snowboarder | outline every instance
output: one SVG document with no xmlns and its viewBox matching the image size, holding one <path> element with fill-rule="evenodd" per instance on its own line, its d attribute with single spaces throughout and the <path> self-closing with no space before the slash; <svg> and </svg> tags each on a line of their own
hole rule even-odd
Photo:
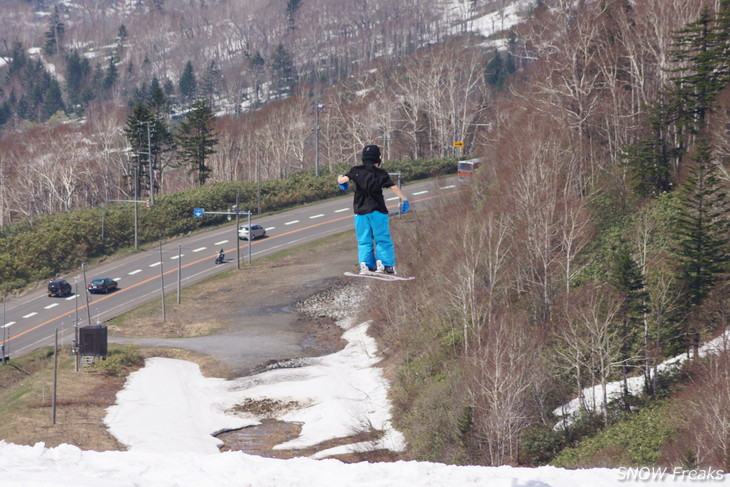
<svg viewBox="0 0 730 487">
<path fill-rule="evenodd" d="M 337 182 L 343 191 L 347 191 L 351 180 L 355 185 L 355 190 L 353 207 L 355 215 L 354 219 L 358 248 L 358 257 L 361 274 L 372 272 L 391 274 L 395 274 L 395 258 L 394 245 L 390 234 L 388 213 L 383 194 L 383 188 L 389 188 L 403 201 L 400 209 L 401 213 L 407 212 L 410 207 L 408 199 L 392 180 L 387 172 L 380 167 L 382 162 L 380 148 L 376 145 L 366 145 L 362 151 L 362 165 L 352 167 L 349 172 L 338 176 Z"/>
</svg>

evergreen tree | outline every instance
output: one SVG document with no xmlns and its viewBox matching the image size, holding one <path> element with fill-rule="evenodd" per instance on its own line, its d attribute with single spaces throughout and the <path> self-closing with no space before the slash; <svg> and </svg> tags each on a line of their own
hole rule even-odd
<svg viewBox="0 0 730 487">
<path fill-rule="evenodd" d="M 495 49 L 494 56 L 485 68 L 485 79 L 487 83 L 499 89 L 502 89 L 507 78 L 511 74 L 515 71 L 514 61 L 512 55 L 509 51 L 501 52 Z"/>
<path fill-rule="evenodd" d="M 160 107 L 160 109 L 166 108 L 168 103 L 167 98 L 164 92 L 161 87 L 157 76 L 153 76 L 149 89 L 149 97 L 151 107 Z"/>
<path fill-rule="evenodd" d="M 30 120 L 32 117 L 32 108 L 27 96 L 25 95 L 21 95 L 17 103 L 16 108 L 16 112 L 19 117 L 24 120 Z"/>
<path fill-rule="evenodd" d="M 154 76 L 150 84 L 147 106 L 151 115 L 152 123 L 152 161 L 153 167 L 158 174 L 161 174 L 164 166 L 163 162 L 166 155 L 172 152 L 174 148 L 174 137 L 171 132 L 169 126 L 170 104 L 169 100 L 162 89 L 156 76 Z"/>
<path fill-rule="evenodd" d="M 699 305 L 725 273 L 729 257 L 728 248 L 728 200 L 718 173 L 717 167 L 712 159 L 711 148 L 704 139 L 697 144 L 697 152 L 690 170 L 690 174 L 683 186 L 680 196 L 676 228 L 677 244 L 676 252 L 682 271 L 682 277 L 685 287 L 688 306 L 695 307 Z"/>
<path fill-rule="evenodd" d="M 10 102 L 6 100 L 0 106 L 0 126 L 4 125 L 11 119 L 13 111 Z"/>
<path fill-rule="evenodd" d="M 723 64 L 719 69 L 724 75 L 724 83 L 730 83 L 730 0 L 721 0 L 716 19 L 715 39 L 716 43 L 717 54 L 716 58 Z"/>
<path fill-rule="evenodd" d="M 123 24 L 121 24 L 118 31 L 117 38 L 117 42 L 115 55 L 117 59 L 121 60 L 123 59 L 124 45 L 128 37 L 128 32 L 126 26 Z"/>
<path fill-rule="evenodd" d="M 87 87 L 88 81 L 91 74 L 91 67 L 87 59 L 79 55 L 78 50 L 74 50 L 66 59 L 66 89 L 71 110 L 82 112 L 84 108 L 84 93 Z"/>
<path fill-rule="evenodd" d="M 295 72 L 293 62 L 289 54 L 284 47 L 280 42 L 272 56 L 271 67 L 274 78 L 272 81 L 277 90 L 281 94 L 289 93 L 294 84 Z"/>
<path fill-rule="evenodd" d="M 259 51 L 257 51 L 251 56 L 247 56 L 248 58 L 249 66 L 253 74 L 254 92 L 254 105 L 258 106 L 260 99 L 260 92 L 264 74 L 264 70 L 266 63 Z"/>
<path fill-rule="evenodd" d="M 174 84 L 168 77 L 164 81 L 163 86 L 163 90 L 165 95 L 169 98 L 173 96 L 175 91 Z"/>
<path fill-rule="evenodd" d="M 195 96 L 197 89 L 197 83 L 193 68 L 191 61 L 188 61 L 185 66 L 178 83 L 180 94 L 183 100 L 191 100 Z"/>
<path fill-rule="evenodd" d="M 10 54 L 11 61 L 9 63 L 7 75 L 8 80 L 12 79 L 13 76 L 22 72 L 25 68 L 27 64 L 27 58 L 22 43 L 18 41 L 13 43 Z"/>
<path fill-rule="evenodd" d="M 140 103 L 133 108 L 132 113 L 128 116 L 126 126 L 124 132 L 131 149 L 131 161 L 132 187 L 137 198 L 141 198 L 145 190 L 150 190 L 150 155 L 153 151 L 151 147 L 152 137 L 151 125 L 153 121 L 152 115 L 147 106 Z"/>
<path fill-rule="evenodd" d="M 187 165 L 189 174 L 195 175 L 195 179 L 200 186 L 204 185 L 206 181 L 210 176 L 211 170 L 206 164 L 208 157 L 216 152 L 214 148 L 218 141 L 213 130 L 213 126 L 215 118 L 211 108 L 203 99 L 194 103 L 186 119 L 181 123 L 177 134 L 178 156 L 182 165 Z"/>
<path fill-rule="evenodd" d="M 40 121 L 45 121 L 53 115 L 60 111 L 65 111 L 65 106 L 60 85 L 57 80 L 51 79 L 47 86 L 47 88 L 43 98 L 43 102 L 41 116 L 42 117 Z"/>
<path fill-rule="evenodd" d="M 633 175 L 634 190 L 641 196 L 655 196 L 672 190 L 673 170 L 673 164 L 680 156 L 681 149 L 673 144 L 669 132 L 671 123 L 668 119 L 671 109 L 664 105 L 658 104 L 650 109 L 649 121 L 650 127 L 650 134 L 630 146 L 624 151 L 623 158 L 624 164 L 629 167 Z M 672 95 L 666 95 L 665 100 Z"/>
<path fill-rule="evenodd" d="M 44 48 L 45 54 L 53 55 L 59 53 L 61 50 L 61 44 L 64 33 L 64 24 L 62 21 L 58 6 L 57 4 L 54 8 L 49 20 L 49 30 L 45 33 L 46 41 Z"/>
<path fill-rule="evenodd" d="M 620 356 L 624 386 L 624 394 L 625 406 L 628 410 L 629 404 L 627 399 L 630 394 L 628 387 L 628 379 L 630 367 L 635 360 L 636 354 L 641 347 L 640 339 L 644 316 L 647 310 L 647 304 L 648 294 L 645 288 L 643 277 L 638 265 L 631 255 L 630 249 L 626 244 L 622 244 L 614 255 L 611 279 L 613 285 L 623 296 L 624 300 L 619 314 L 621 321 L 621 334 L 622 340 L 620 350 Z"/>
<path fill-rule="evenodd" d="M 301 4 L 301 0 L 288 0 L 286 8 L 286 15 L 287 19 L 291 24 L 295 24 L 295 15 L 299 8 Z"/>
<path fill-rule="evenodd" d="M 200 88 L 200 94 L 205 97 L 209 105 L 213 106 L 213 101 L 216 95 L 219 95 L 224 84 L 223 76 L 220 69 L 215 61 L 211 60 L 201 81 Z"/>
<path fill-rule="evenodd" d="M 249 56 L 249 65 L 252 70 L 259 71 L 263 70 L 265 66 L 265 61 L 258 50 L 251 56 Z"/>
<path fill-rule="evenodd" d="M 116 59 L 115 55 L 109 56 L 109 61 L 103 82 L 102 87 L 104 91 L 110 91 L 113 86 L 118 78 L 118 71 L 116 65 Z"/>
<path fill-rule="evenodd" d="M 673 61 L 679 66 L 671 71 L 674 75 L 673 82 L 681 102 L 680 121 L 684 123 L 692 133 L 698 133 L 704 126 L 713 102 L 728 80 L 728 69 L 727 50 L 723 43 L 724 34 L 718 31 L 718 25 L 706 5 L 702 10 L 698 19 L 676 33 L 671 53 Z"/>
</svg>

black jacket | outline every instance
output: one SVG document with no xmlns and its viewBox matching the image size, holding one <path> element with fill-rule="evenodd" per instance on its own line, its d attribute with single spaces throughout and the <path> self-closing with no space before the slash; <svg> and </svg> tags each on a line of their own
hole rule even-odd
<svg viewBox="0 0 730 487">
<path fill-rule="evenodd" d="M 370 213 L 376 211 L 386 214 L 388 213 L 382 190 L 394 186 L 395 184 L 390 177 L 387 171 L 372 164 L 365 164 L 352 167 L 346 175 L 355 185 L 354 204 L 353 202 L 354 213 L 361 215 Z"/>
</svg>

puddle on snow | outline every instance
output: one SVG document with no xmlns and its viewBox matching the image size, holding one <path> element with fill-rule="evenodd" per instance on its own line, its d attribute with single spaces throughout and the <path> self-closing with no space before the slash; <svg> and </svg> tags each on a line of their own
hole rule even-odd
<svg viewBox="0 0 730 487">
<path fill-rule="evenodd" d="M 244 428 L 225 432 L 218 434 L 217 438 L 225 442 L 220 451 L 238 451 L 263 457 L 287 459 L 305 455 L 304 451 L 297 449 L 273 450 L 272 447 L 298 437 L 302 428 L 301 424 L 286 422 L 273 419 L 263 419 L 259 425 Z"/>
</svg>

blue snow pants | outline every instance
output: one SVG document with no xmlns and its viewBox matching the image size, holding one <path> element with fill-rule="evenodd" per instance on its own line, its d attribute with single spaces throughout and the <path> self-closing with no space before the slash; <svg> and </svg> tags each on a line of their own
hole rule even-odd
<svg viewBox="0 0 730 487">
<path fill-rule="evenodd" d="M 358 245 L 358 255 L 359 263 L 364 261 L 369 268 L 376 268 L 376 260 L 380 260 L 384 266 L 395 266 L 395 260 L 394 246 L 389 229 L 389 216 L 378 211 L 374 211 L 368 214 L 362 215 L 356 214 L 354 219 L 355 223 L 355 228 Z"/>
</svg>

